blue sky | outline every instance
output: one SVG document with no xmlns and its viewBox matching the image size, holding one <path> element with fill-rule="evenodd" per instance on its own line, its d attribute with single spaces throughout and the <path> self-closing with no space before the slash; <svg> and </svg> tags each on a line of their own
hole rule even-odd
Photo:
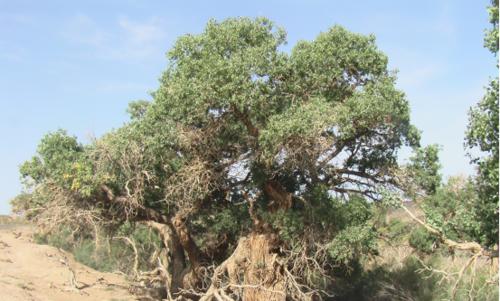
<svg viewBox="0 0 500 301">
<path fill-rule="evenodd" d="M 467 122 L 467 109 L 480 99 L 489 78 L 497 73 L 494 56 L 482 47 L 484 29 L 489 26 L 486 8 L 488 1 L 314 1 L 160 1 L 121 0 L 117 1 L 0 1 L 0 214 L 9 212 L 8 200 L 21 191 L 18 169 L 19 164 L 33 155 L 39 140 L 45 133 L 61 128 L 78 137 L 84 142 L 122 124 L 127 120 L 126 109 L 129 100 L 150 99 L 149 93 L 157 88 L 159 76 L 166 65 L 165 53 L 181 34 L 200 32 L 209 18 L 221 19 L 233 16 L 266 16 L 288 31 L 288 50 L 300 39 L 311 39 L 334 24 L 340 24 L 354 32 L 376 34 L 378 46 L 388 55 L 391 69 L 399 69 L 398 87 L 406 92 L 411 105 L 413 123 L 422 130 L 424 144 L 437 143 L 442 145 L 443 174 L 447 176 L 458 174 L 472 174 L 473 170 L 463 148 L 463 137 Z"/>
</svg>

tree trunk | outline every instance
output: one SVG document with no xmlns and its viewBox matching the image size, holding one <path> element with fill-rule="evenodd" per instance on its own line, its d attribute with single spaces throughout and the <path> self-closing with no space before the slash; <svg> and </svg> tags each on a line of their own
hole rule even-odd
<svg viewBox="0 0 500 301">
<path fill-rule="evenodd" d="M 252 233 L 247 240 L 249 265 L 244 274 L 244 279 L 243 283 L 245 287 L 243 291 L 243 300 L 250 301 L 283 301 L 286 299 L 284 278 L 280 264 L 277 260 L 278 255 L 275 251 L 277 246 L 277 242 L 276 237 L 272 234 L 254 234 Z"/>
<path fill-rule="evenodd" d="M 281 265 L 278 260 L 278 255 L 276 249 L 278 243 L 274 234 L 262 234 L 255 232 L 249 235 L 240 239 L 236 248 L 232 255 L 225 261 L 215 269 L 211 285 L 200 301 L 208 301 L 229 299 L 251 301 L 286 301 L 285 283 L 285 279 Z"/>
<path fill-rule="evenodd" d="M 186 225 L 183 217 L 181 214 L 177 214 L 172 220 L 172 225 L 179 239 L 179 241 L 183 248 L 186 252 L 188 256 L 190 262 L 193 268 L 197 268 L 201 265 L 202 259 L 202 253 L 192 238 Z"/>
<path fill-rule="evenodd" d="M 273 213 L 279 209 L 289 209 L 292 205 L 292 193 L 286 191 L 284 187 L 278 182 L 273 180 L 268 180 L 264 185 L 263 189 L 267 197 L 271 199 L 271 201 L 268 205 L 268 209 Z"/>
<path fill-rule="evenodd" d="M 169 225 L 147 220 L 146 224 L 158 232 L 163 242 L 164 246 L 167 250 L 164 262 L 165 268 L 168 275 L 166 281 L 166 287 L 170 294 L 174 294 L 180 291 L 178 290 L 183 287 L 183 280 L 185 268 L 185 260 L 184 251 L 178 237 Z"/>
<path fill-rule="evenodd" d="M 202 265 L 204 257 L 203 254 L 194 241 L 185 222 L 185 216 L 181 213 L 177 213 L 172 220 L 172 226 L 182 248 L 186 253 L 188 257 L 190 265 L 189 270 L 184 271 L 182 286 L 185 289 L 198 289 L 203 279 L 199 278 L 199 269 Z"/>
</svg>

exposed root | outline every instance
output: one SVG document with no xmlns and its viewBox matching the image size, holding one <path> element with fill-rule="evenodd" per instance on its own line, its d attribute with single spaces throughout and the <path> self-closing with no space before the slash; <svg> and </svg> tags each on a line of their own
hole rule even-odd
<svg viewBox="0 0 500 301">
<path fill-rule="evenodd" d="M 285 287 L 285 280 L 281 263 L 277 259 L 277 254 L 273 251 L 276 241 L 272 234 L 256 234 L 254 233 L 240 239 L 236 248 L 232 255 L 216 268 L 211 279 L 211 285 L 199 301 L 222 300 L 226 301 L 235 299 L 242 300 L 267 300 L 271 301 L 285 300 L 286 296 Z"/>
<path fill-rule="evenodd" d="M 76 275 L 73 269 L 70 265 L 66 256 L 63 251 L 59 249 L 61 256 L 60 262 L 67 267 L 70 273 L 68 282 L 69 286 L 68 290 L 78 291 L 83 288 L 87 287 L 88 285 L 83 284 L 81 285 L 76 278 Z"/>
</svg>

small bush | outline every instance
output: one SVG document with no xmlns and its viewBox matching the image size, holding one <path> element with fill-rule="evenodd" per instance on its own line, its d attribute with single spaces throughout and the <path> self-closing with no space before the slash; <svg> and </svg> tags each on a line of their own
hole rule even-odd
<svg viewBox="0 0 500 301">
<path fill-rule="evenodd" d="M 409 239 L 409 244 L 419 252 L 429 254 L 436 249 L 438 241 L 436 237 L 431 234 L 425 229 L 423 227 L 419 227 L 411 232 Z"/>
<path fill-rule="evenodd" d="M 73 254 L 76 261 L 95 269 L 101 271 L 109 272 L 118 270 L 128 274 L 132 272 L 133 263 L 135 255 L 131 246 L 127 243 L 120 239 L 103 238 L 97 246 L 94 237 L 81 235 L 75 239 L 68 228 L 61 228 L 48 234 L 34 234 L 34 242 L 41 244 L 47 244 L 55 247 L 60 248 Z M 143 226 L 133 227 L 129 225 L 124 225 L 117 230 L 116 234 L 120 236 L 128 236 L 134 241 L 138 252 L 140 270 L 148 270 L 152 268 L 152 264 L 148 260 L 155 249 L 159 248 L 161 242 L 158 236 L 147 228 Z"/>
</svg>

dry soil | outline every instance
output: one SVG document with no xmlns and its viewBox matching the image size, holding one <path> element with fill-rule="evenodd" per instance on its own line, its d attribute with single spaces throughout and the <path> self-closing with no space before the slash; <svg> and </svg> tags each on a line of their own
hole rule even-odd
<svg viewBox="0 0 500 301">
<path fill-rule="evenodd" d="M 50 246 L 37 244 L 32 241 L 33 228 L 28 225 L 0 224 L 0 300 L 4 301 L 19 300 L 67 301 L 72 300 L 78 301 L 97 300 L 101 301 L 108 300 L 120 301 L 136 299 L 128 292 L 128 285 L 124 276 L 119 274 L 99 272 L 76 262 L 71 255 L 59 249 Z"/>
</svg>

